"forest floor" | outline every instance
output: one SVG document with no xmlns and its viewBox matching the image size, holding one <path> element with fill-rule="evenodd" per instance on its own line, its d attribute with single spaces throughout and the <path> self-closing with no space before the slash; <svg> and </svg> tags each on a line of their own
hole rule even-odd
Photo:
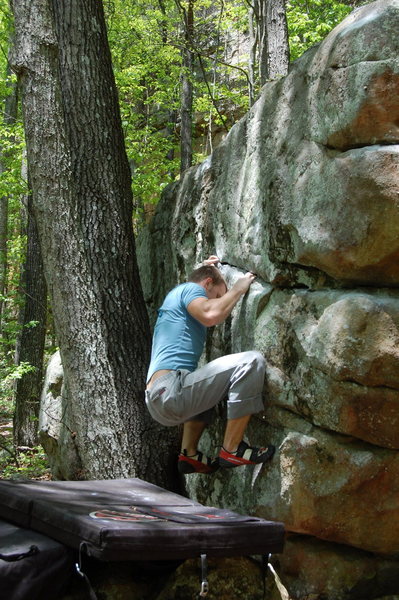
<svg viewBox="0 0 399 600">
<path fill-rule="evenodd" d="M 39 445 L 34 447 L 22 446 L 15 446 L 13 439 L 13 403 L 8 400 L 0 399 L 0 479 L 42 479 L 46 480 L 51 479 L 51 475 L 43 448 Z"/>
</svg>

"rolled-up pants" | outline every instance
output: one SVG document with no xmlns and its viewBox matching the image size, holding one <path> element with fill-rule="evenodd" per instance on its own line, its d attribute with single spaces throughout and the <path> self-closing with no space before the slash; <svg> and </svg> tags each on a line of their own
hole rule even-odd
<svg viewBox="0 0 399 600">
<path fill-rule="evenodd" d="M 212 417 L 212 410 L 222 399 L 227 398 L 227 419 L 235 419 L 259 412 L 263 409 L 262 393 L 265 371 L 265 359 L 258 351 L 246 351 L 221 357 L 192 372 L 182 369 L 169 372 L 156 379 L 150 390 L 146 390 L 146 404 L 151 415 L 158 422 L 166 426 L 173 426 L 192 420 L 210 422 Z"/>
</svg>

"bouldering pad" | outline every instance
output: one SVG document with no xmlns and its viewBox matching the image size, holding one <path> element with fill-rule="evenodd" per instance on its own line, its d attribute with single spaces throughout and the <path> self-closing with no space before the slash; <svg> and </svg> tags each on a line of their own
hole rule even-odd
<svg viewBox="0 0 399 600">
<path fill-rule="evenodd" d="M 90 481 L 41 482 L 33 481 L 20 482 L 0 481 L 0 516 L 48 536 L 75 549 L 81 548 L 90 556 L 104 560 L 168 560 L 192 558 L 204 554 L 211 556 L 240 556 L 244 555 L 277 553 L 282 551 L 284 540 L 284 524 L 211 507 L 206 507 L 194 501 L 139 479 L 126 479 Z"/>
<path fill-rule="evenodd" d="M 66 591 L 75 571 L 75 553 L 64 545 L 39 533 L 0 520 L 0 597 L 9 600 L 42 600 L 46 598 L 59 598 Z"/>
</svg>

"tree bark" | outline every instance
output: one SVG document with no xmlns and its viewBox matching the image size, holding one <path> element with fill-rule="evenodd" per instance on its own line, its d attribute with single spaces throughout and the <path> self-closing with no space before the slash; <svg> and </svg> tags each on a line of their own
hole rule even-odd
<svg viewBox="0 0 399 600">
<path fill-rule="evenodd" d="M 192 81 L 194 56 L 193 58 L 192 44 L 194 21 L 193 0 L 189 0 L 187 10 L 183 11 L 185 46 L 182 51 L 181 100 L 181 150 L 180 171 L 182 173 L 192 165 L 192 135 L 193 119 L 192 115 L 193 105 L 193 85 Z"/>
<path fill-rule="evenodd" d="M 32 201 L 43 254 L 45 272 L 64 371 L 64 393 L 83 470 L 78 476 L 85 478 L 141 477 L 169 487 L 174 483 L 170 467 L 170 438 L 149 418 L 143 402 L 146 369 L 149 357 L 150 331 L 136 262 L 132 223 L 132 203 L 129 167 L 125 151 L 118 102 L 106 32 L 102 3 L 97 0 L 13 0 L 16 37 L 15 66 L 21 82 L 29 171 L 32 188 Z"/>
<path fill-rule="evenodd" d="M 268 20 L 268 8 L 271 0 L 254 0 L 255 10 L 257 16 L 258 36 L 257 34 L 258 42 L 258 58 L 259 80 L 260 86 L 263 86 L 266 82 L 268 78 L 268 32 L 267 28 Z"/>
<path fill-rule="evenodd" d="M 0 337 L 3 329 L 2 320 L 3 322 L 3 310 L 4 302 L 3 298 L 6 290 L 7 274 L 7 253 L 8 231 L 8 216 L 9 200 L 8 196 L 0 196 Z M 4 99 L 4 115 L 3 117 L 4 123 L 9 125 L 14 123 L 17 116 L 18 94 L 16 84 L 14 83 L 10 94 Z M 6 168 L 2 149 L 0 149 L 0 173 L 4 172 Z M 10 74 L 9 69 L 7 69 L 7 75 Z"/>
<path fill-rule="evenodd" d="M 284 76 L 288 73 L 289 57 L 288 31 L 286 17 L 286 0 L 254 0 L 253 6 L 251 10 L 250 18 L 256 18 L 256 38 L 258 46 L 258 61 L 259 83 L 262 87 L 268 80 L 276 78 L 280 76 Z"/>
<path fill-rule="evenodd" d="M 8 197 L 3 195 L 0 199 L 0 337 L 3 329 L 3 314 L 4 296 L 6 287 L 7 269 L 7 250 L 8 228 Z M 0 173 L 4 170 L 0 160 Z"/>
<path fill-rule="evenodd" d="M 255 79 L 256 61 L 258 41 L 258 37 L 257 18 L 255 12 L 255 6 L 251 6 L 248 13 L 249 33 L 249 50 L 248 73 L 248 86 L 249 104 L 250 108 L 254 104 L 255 98 Z"/>
<path fill-rule="evenodd" d="M 288 73 L 289 59 L 289 54 L 288 31 L 286 16 L 286 0 L 270 0 L 267 4 L 266 21 L 267 41 L 266 64 L 266 78 L 271 79 L 284 76 Z M 264 81 L 260 82 L 263 86 Z"/>
<path fill-rule="evenodd" d="M 44 276 L 40 245 L 35 221 L 32 211 L 32 199 L 28 195 L 27 202 L 27 224 L 26 228 L 27 242 L 26 256 L 21 277 L 21 290 L 24 300 L 21 308 L 19 321 L 22 328 L 17 341 L 15 361 L 18 365 L 22 362 L 28 363 L 34 370 L 26 372 L 15 384 L 15 406 L 13 430 L 14 442 L 19 446 L 34 446 L 38 444 L 38 422 L 43 370 L 43 359 L 46 329 L 47 299 L 47 290 Z"/>
</svg>

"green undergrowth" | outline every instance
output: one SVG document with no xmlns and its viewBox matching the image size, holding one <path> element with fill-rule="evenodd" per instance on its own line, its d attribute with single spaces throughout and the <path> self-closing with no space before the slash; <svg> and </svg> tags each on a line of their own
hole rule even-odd
<svg viewBox="0 0 399 600">
<path fill-rule="evenodd" d="M 0 479 L 50 479 L 50 472 L 47 458 L 42 446 L 27 447 L 27 446 L 18 447 L 14 444 L 12 432 L 12 423 L 14 407 L 12 401 L 7 399 L 0 399 Z"/>
</svg>

